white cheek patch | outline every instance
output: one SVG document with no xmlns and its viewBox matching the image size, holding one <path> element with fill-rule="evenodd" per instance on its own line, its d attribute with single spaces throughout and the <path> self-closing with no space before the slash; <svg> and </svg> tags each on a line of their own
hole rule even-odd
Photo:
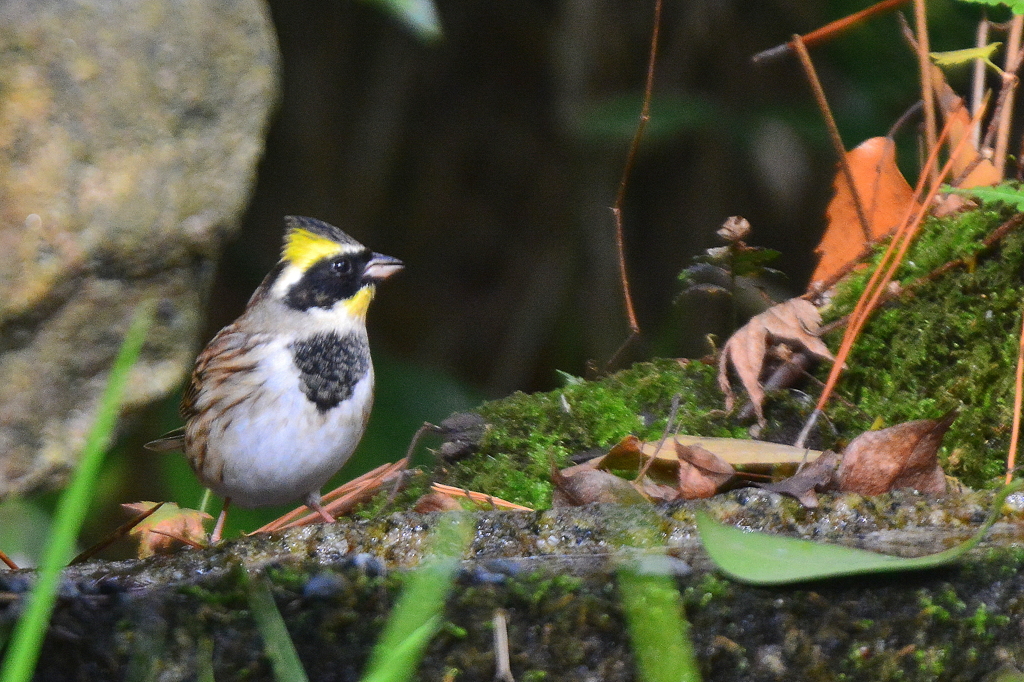
<svg viewBox="0 0 1024 682">
<path fill-rule="evenodd" d="M 302 278 L 303 272 L 294 266 L 288 265 L 283 269 L 281 273 L 277 278 L 271 290 L 273 297 L 279 299 L 284 299 L 290 289 L 295 284 Z"/>
</svg>

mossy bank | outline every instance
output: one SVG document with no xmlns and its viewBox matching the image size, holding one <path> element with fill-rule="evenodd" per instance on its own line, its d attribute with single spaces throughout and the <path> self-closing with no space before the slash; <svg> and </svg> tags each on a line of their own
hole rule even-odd
<svg viewBox="0 0 1024 682">
<path fill-rule="evenodd" d="M 877 311 L 862 333 L 817 436 L 815 447 L 838 447 L 865 430 L 916 419 L 935 418 L 954 408 L 959 411 L 940 453 L 946 471 L 971 487 L 991 487 L 1004 471 L 1012 413 L 1014 375 L 1024 292 L 1024 234 L 1011 211 L 980 209 L 946 219 L 928 221 L 897 276 L 902 292 Z M 715 383 L 716 367 L 712 360 L 660 360 L 640 364 L 597 381 L 568 380 L 564 387 L 547 393 L 519 394 L 484 404 L 477 411 L 488 424 L 474 454 L 454 462 L 440 462 L 433 473 L 437 481 L 484 492 L 535 508 L 550 506 L 550 465 L 565 466 L 573 455 L 606 449 L 630 433 L 648 441 L 662 435 L 674 395 L 681 399 L 676 430 L 690 435 L 746 437 L 749 424 L 723 412 L 723 398 Z M 813 406 L 829 367 L 819 365 L 816 377 L 795 389 L 770 393 L 766 407 L 769 423 L 761 438 L 790 443 Z M 865 270 L 840 287 L 824 314 L 827 321 L 840 319 L 850 311 L 868 275 Z M 988 247 L 983 241 L 1008 221 L 1012 229 Z M 842 328 L 826 337 L 837 348 Z"/>
</svg>

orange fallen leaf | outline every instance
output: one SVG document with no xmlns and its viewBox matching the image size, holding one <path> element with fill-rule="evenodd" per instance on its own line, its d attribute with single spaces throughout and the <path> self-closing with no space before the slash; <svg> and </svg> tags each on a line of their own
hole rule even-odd
<svg viewBox="0 0 1024 682">
<path fill-rule="evenodd" d="M 1002 175 L 990 159 L 984 156 L 973 143 L 967 142 L 961 145 L 961 140 L 972 135 L 971 117 L 964 102 L 946 82 L 941 70 L 936 67 L 933 71 L 932 80 L 940 107 L 944 115 L 949 121 L 949 148 L 951 152 L 959 147 L 959 151 L 953 156 L 950 177 L 952 186 L 966 188 L 997 185 L 1002 179 Z"/>
<path fill-rule="evenodd" d="M 853 182 L 862 205 L 872 241 L 879 239 L 892 231 L 904 220 L 913 199 L 913 190 L 896 165 L 894 140 L 886 137 L 875 137 L 867 140 L 845 155 L 853 176 Z M 812 283 L 828 281 L 838 276 L 863 254 L 868 244 L 852 193 L 844 173 L 840 170 L 832 181 L 836 193 L 826 209 L 827 228 L 815 251 L 821 257 L 811 279 Z"/>
<path fill-rule="evenodd" d="M 719 360 L 718 384 L 726 397 L 726 409 L 732 410 L 735 400 L 728 376 L 728 363 L 732 364 L 752 402 L 760 424 L 764 425 L 763 403 L 765 395 L 759 380 L 770 345 L 783 343 L 801 347 L 819 358 L 833 360 L 832 354 L 819 337 L 821 317 L 816 307 L 808 301 L 800 298 L 794 298 L 777 305 L 752 318 L 729 338 L 722 350 Z"/>
<path fill-rule="evenodd" d="M 181 544 L 203 544 L 206 540 L 206 531 L 203 524 L 212 518 L 208 513 L 181 507 L 173 503 L 164 503 L 162 507 L 149 517 L 134 527 L 129 533 L 139 539 L 139 558 L 145 558 L 154 554 L 165 553 Z M 135 503 L 126 503 L 121 505 L 124 510 L 136 513 L 145 513 L 158 503 L 145 501 Z"/>
<path fill-rule="evenodd" d="M 943 437 L 957 414 L 954 410 L 938 420 L 929 419 L 907 422 L 884 429 L 866 432 L 856 437 L 846 448 L 836 476 L 840 491 L 874 495 L 902 488 L 912 488 L 926 494 L 945 494 L 947 487 L 944 473 L 938 461 L 937 452 Z"/>
<path fill-rule="evenodd" d="M 679 460 L 675 450 L 674 440 L 669 438 L 659 452 L 657 443 L 644 444 L 636 436 L 628 435 L 611 448 L 607 454 L 590 460 L 596 468 L 603 470 L 626 471 L 638 472 L 642 467 L 647 466 L 647 475 L 655 482 L 675 486 L 678 479 Z"/>
</svg>

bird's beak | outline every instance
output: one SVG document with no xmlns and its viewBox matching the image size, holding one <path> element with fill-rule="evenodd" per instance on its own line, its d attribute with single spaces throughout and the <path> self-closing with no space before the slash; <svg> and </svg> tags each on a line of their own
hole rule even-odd
<svg viewBox="0 0 1024 682">
<path fill-rule="evenodd" d="M 399 271 L 404 268 L 403 262 L 396 258 L 377 253 L 373 253 L 371 258 L 366 265 L 364 271 L 364 280 L 370 282 L 377 282 L 388 278 Z"/>
</svg>

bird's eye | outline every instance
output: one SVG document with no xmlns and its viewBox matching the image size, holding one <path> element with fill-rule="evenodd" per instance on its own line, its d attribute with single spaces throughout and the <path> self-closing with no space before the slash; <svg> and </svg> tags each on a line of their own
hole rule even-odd
<svg viewBox="0 0 1024 682">
<path fill-rule="evenodd" d="M 333 261 L 331 266 L 334 273 L 340 275 L 347 275 L 351 273 L 353 267 L 351 261 L 347 259 L 340 259 Z"/>
</svg>

